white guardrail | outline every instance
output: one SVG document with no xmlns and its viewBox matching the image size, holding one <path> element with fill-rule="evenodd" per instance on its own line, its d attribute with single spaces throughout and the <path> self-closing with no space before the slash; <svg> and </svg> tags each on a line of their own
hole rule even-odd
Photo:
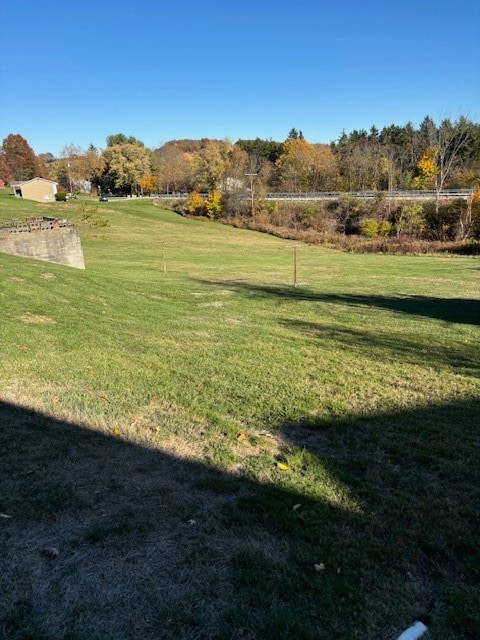
<svg viewBox="0 0 480 640">
<path fill-rule="evenodd" d="M 397 190 L 393 191 L 363 191 L 341 192 L 320 192 L 290 193 L 267 193 L 264 199 L 271 200 L 337 200 L 343 198 L 378 199 L 435 199 L 438 193 L 434 190 Z M 447 190 L 443 190 L 439 193 L 439 197 L 443 199 L 457 199 L 455 198 L 467 199 L 474 191 L 470 189 L 451 189 Z"/>
<path fill-rule="evenodd" d="M 399 200 L 412 199 L 436 199 L 438 193 L 434 190 L 397 190 L 393 191 L 363 191 L 341 192 L 277 192 L 265 193 L 264 200 L 338 200 L 344 198 L 375 199 L 395 199 Z M 473 189 L 450 189 L 439 192 L 439 199 L 466 199 L 473 194 Z M 153 197 L 164 199 L 187 199 L 189 194 L 176 192 L 169 194 L 159 194 Z M 242 198 L 251 199 L 251 194 L 247 192 L 240 195 Z M 207 193 L 199 195 L 206 197 Z"/>
</svg>

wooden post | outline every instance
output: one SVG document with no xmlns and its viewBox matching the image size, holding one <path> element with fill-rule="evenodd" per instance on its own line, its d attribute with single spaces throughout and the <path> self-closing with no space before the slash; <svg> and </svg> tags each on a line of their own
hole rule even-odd
<svg viewBox="0 0 480 640">
<path fill-rule="evenodd" d="M 298 287 L 297 286 L 297 246 L 295 242 L 293 247 L 294 265 L 294 288 Z"/>
</svg>

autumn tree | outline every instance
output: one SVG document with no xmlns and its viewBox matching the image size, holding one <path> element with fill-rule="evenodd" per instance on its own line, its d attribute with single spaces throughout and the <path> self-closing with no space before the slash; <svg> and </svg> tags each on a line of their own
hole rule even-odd
<svg viewBox="0 0 480 640">
<path fill-rule="evenodd" d="M 283 146 L 283 152 L 276 163 L 280 172 L 285 189 L 318 191 L 322 190 L 335 189 L 338 182 L 338 172 L 337 161 L 328 145 L 311 145 L 301 137 L 288 139 Z"/>
<path fill-rule="evenodd" d="M 10 181 L 10 171 L 8 165 L 4 156 L 3 151 L 0 150 L 0 179 L 7 183 Z"/>
<path fill-rule="evenodd" d="M 26 140 L 20 134 L 10 134 L 3 140 L 2 147 L 2 156 L 8 170 L 8 176 L 10 180 L 28 180 L 35 177 L 38 171 L 37 161 L 34 152 Z"/>
<path fill-rule="evenodd" d="M 195 190 L 189 196 L 186 203 L 185 207 L 186 211 L 192 215 L 202 215 L 204 207 L 204 202 L 199 192 Z"/>
<path fill-rule="evenodd" d="M 139 184 L 142 194 L 150 194 L 157 190 L 158 186 L 158 176 L 151 174 L 146 174 L 139 179 Z"/>
<path fill-rule="evenodd" d="M 337 189 L 339 184 L 340 178 L 337 160 L 329 145 L 323 144 L 317 144 L 313 147 L 315 148 L 314 161 L 311 167 L 311 183 L 313 191 L 327 191 Z"/>
<path fill-rule="evenodd" d="M 210 218 L 215 219 L 220 217 L 222 210 L 222 197 L 220 192 L 216 190 L 212 190 L 208 195 L 205 201 L 204 205 L 207 212 Z"/>
<path fill-rule="evenodd" d="M 55 158 L 53 154 L 49 152 L 45 153 L 41 153 L 36 156 L 37 162 L 37 176 L 41 177 L 54 180 L 54 177 L 52 177 L 51 169 L 53 168 L 55 162 Z"/>
<path fill-rule="evenodd" d="M 156 173 L 156 164 L 154 158 L 153 153 L 140 144 L 127 142 L 122 144 L 115 144 L 104 149 L 102 155 L 105 162 L 105 168 L 101 180 L 102 189 L 107 190 L 115 189 L 131 193 L 137 191 L 140 187 L 140 183 L 141 179 L 148 175 Z"/>
<path fill-rule="evenodd" d="M 301 139 L 297 137 L 289 137 L 284 144 L 283 151 L 276 164 L 281 174 L 283 186 L 287 190 L 293 190 L 298 191 L 308 189 L 310 166 L 315 151 L 313 146 Z"/>
<path fill-rule="evenodd" d="M 449 119 L 445 119 L 437 126 L 433 120 L 427 117 L 422 123 L 419 130 L 419 136 L 426 146 L 417 166 L 423 174 L 428 174 L 436 193 L 436 211 L 438 215 L 441 194 L 454 170 L 465 163 L 465 153 L 475 133 L 475 125 L 464 117 L 459 118 L 453 122 Z"/>
<path fill-rule="evenodd" d="M 211 191 L 217 189 L 223 189 L 225 185 L 225 180 L 228 174 L 229 158 L 232 147 L 232 143 L 226 140 L 210 140 L 202 150 L 195 156 L 196 174 L 195 173 L 196 186 L 202 191 Z"/>
<path fill-rule="evenodd" d="M 154 151 L 158 169 L 158 181 L 161 189 L 167 193 L 179 191 L 189 191 L 193 188 L 195 168 L 193 160 L 193 153 L 185 150 L 174 142 L 163 145 Z"/>
<path fill-rule="evenodd" d="M 105 168 L 105 160 L 94 145 L 90 144 L 83 159 L 86 179 L 94 183 L 98 184 L 98 183 Z"/>
<path fill-rule="evenodd" d="M 250 170 L 249 156 L 244 150 L 237 146 L 229 144 L 225 157 L 225 169 L 222 184 L 222 192 L 225 193 L 235 194 L 241 197 L 245 193 L 246 183 L 246 175 Z"/>
<path fill-rule="evenodd" d="M 480 130 L 478 126 L 462 117 L 455 122 L 446 119 L 438 125 L 428 115 L 416 129 L 410 122 L 403 126 L 393 124 L 383 128 L 380 132 L 373 126 L 368 133 L 366 130 L 355 130 L 348 134 L 343 132 L 338 141 L 330 145 L 337 158 L 340 172 L 345 190 L 381 189 L 390 191 L 396 188 L 406 188 L 428 186 L 436 190 L 438 195 L 453 182 L 458 186 L 475 187 L 475 178 L 478 174 L 480 151 Z M 433 159 L 436 166 L 436 172 L 429 169 L 427 165 Z"/>
<path fill-rule="evenodd" d="M 412 181 L 412 186 L 416 189 L 432 189 L 434 186 L 438 171 L 437 163 L 438 153 L 438 147 L 428 147 L 423 153 L 416 165 L 416 175 Z"/>
<path fill-rule="evenodd" d="M 72 143 L 63 147 L 60 158 L 50 163 L 49 168 L 50 176 L 68 190 L 82 190 L 90 186 L 85 183 L 98 183 L 105 167 L 105 161 L 92 144 L 86 149 Z"/>
<path fill-rule="evenodd" d="M 117 145 L 132 144 L 137 145 L 141 147 L 145 147 L 144 143 L 133 136 L 127 136 L 122 133 L 117 133 L 119 134 L 114 134 L 107 136 L 106 141 L 108 147 L 112 147 Z"/>
</svg>

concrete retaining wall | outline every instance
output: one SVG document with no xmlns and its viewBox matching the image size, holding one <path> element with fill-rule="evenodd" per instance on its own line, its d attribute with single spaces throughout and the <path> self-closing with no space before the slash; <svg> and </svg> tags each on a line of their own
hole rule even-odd
<svg viewBox="0 0 480 640">
<path fill-rule="evenodd" d="M 61 264 L 80 269 L 86 269 L 78 231 L 74 226 L 39 231 L 34 231 L 23 233 L 0 233 L 0 252 L 8 254 Z"/>
</svg>

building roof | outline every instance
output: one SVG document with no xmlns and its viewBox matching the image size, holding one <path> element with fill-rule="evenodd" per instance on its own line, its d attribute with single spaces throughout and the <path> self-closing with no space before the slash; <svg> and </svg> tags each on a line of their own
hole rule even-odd
<svg viewBox="0 0 480 640">
<path fill-rule="evenodd" d="M 49 180 L 45 178 L 37 177 L 35 177 L 35 178 L 27 180 L 17 181 L 9 183 L 11 187 L 16 187 L 21 186 L 25 184 L 40 180 L 41 181 L 48 182 L 53 184 L 57 184 L 55 181 Z"/>
</svg>

